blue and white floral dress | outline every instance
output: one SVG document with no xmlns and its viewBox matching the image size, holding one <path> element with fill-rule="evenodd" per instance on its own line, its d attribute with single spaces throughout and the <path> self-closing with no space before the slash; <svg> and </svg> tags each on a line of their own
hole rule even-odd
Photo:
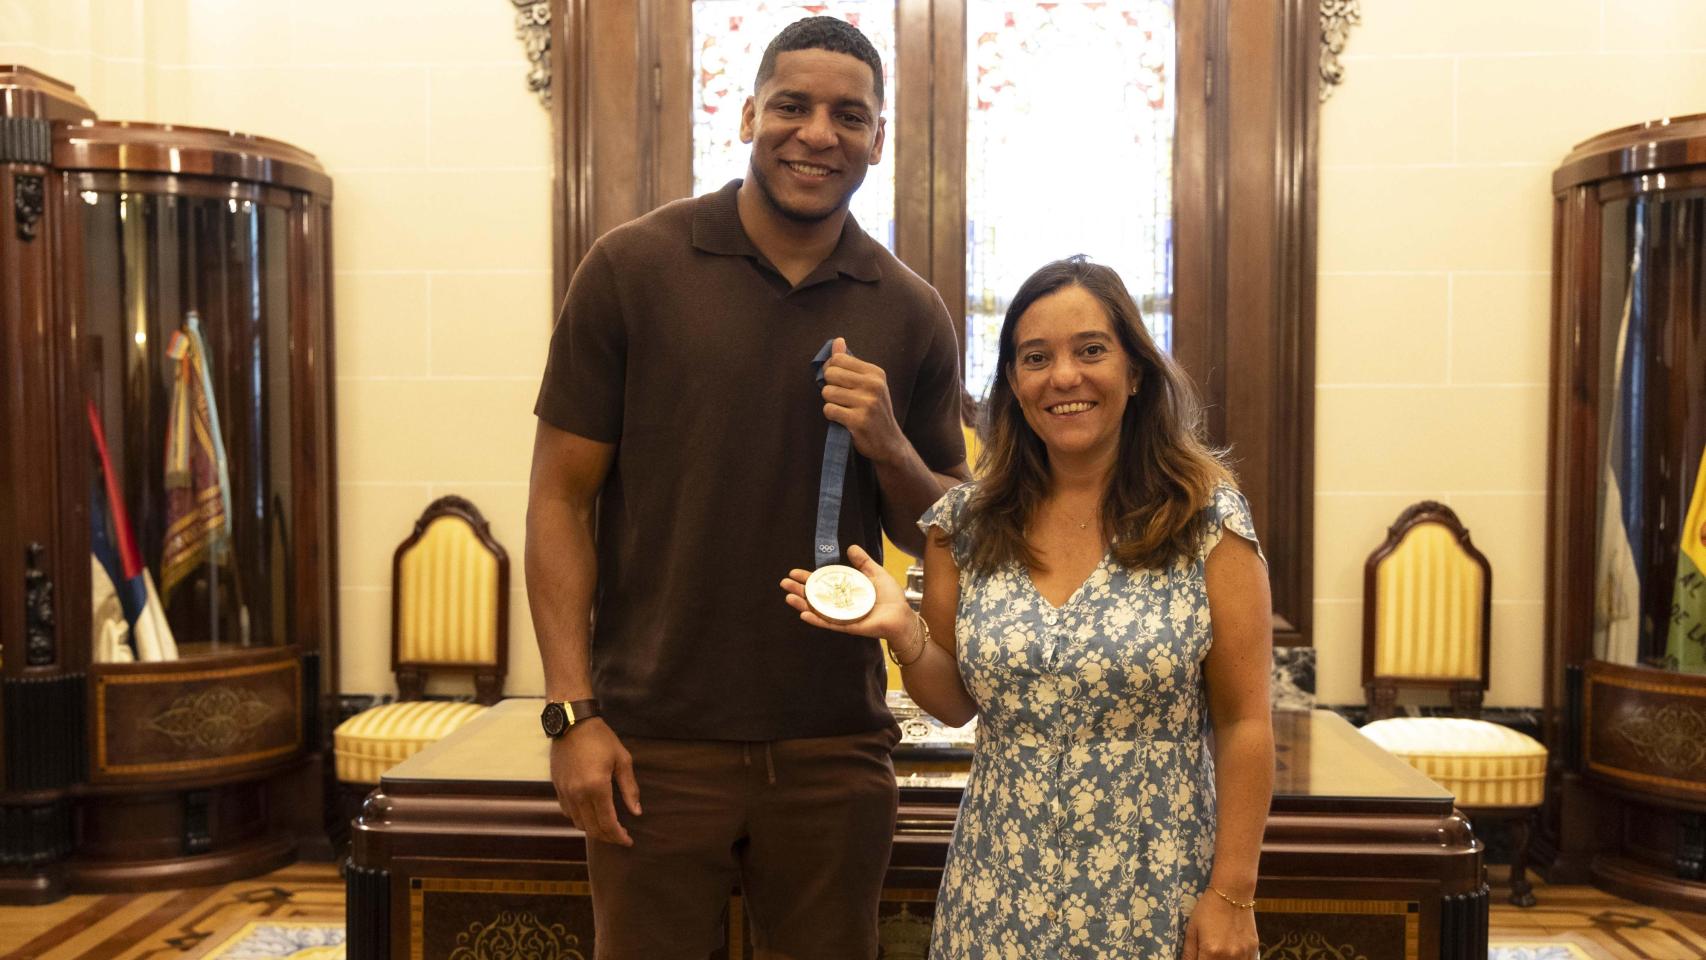
<svg viewBox="0 0 1706 960">
<path fill-rule="evenodd" d="M 961 569 L 956 634 L 960 674 L 979 708 L 979 739 L 939 892 L 930 957 L 934 960 L 1070 960 L 1177 957 L 1190 913 L 1210 874 L 1215 834 L 1214 769 L 1206 741 L 1209 729 L 1202 664 L 1212 640 L 1204 561 L 1227 529 L 1256 542 L 1248 503 L 1237 490 L 1223 485 L 1214 492 L 1205 536 L 1197 552 L 1165 569 L 1129 571 L 1107 556 L 1064 605 L 1056 608 L 1040 595 L 1022 562 L 976 577 L 963 570 L 969 541 L 961 523 L 975 483 L 949 490 L 919 521 L 922 528 L 938 527 L 951 536 L 952 552 Z"/>
</svg>

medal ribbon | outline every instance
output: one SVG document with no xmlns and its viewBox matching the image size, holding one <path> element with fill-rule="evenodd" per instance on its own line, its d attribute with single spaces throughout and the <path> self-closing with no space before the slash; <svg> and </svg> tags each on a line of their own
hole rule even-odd
<svg viewBox="0 0 1706 960">
<path fill-rule="evenodd" d="M 840 562 L 841 549 L 838 542 L 839 516 L 843 498 L 843 489 L 851 443 L 850 433 L 841 423 L 829 422 L 822 463 L 815 532 L 814 569 Z M 827 341 L 812 361 L 816 381 L 820 389 L 825 385 L 824 364 L 832 354 L 833 339 Z"/>
</svg>

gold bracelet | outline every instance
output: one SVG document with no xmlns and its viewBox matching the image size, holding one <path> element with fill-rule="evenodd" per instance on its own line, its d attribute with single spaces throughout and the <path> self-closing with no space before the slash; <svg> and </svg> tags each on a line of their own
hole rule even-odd
<svg viewBox="0 0 1706 960">
<path fill-rule="evenodd" d="M 1256 904 L 1256 900 L 1252 899 L 1248 901 L 1241 901 L 1234 898 L 1214 887 L 1210 886 L 1209 889 L 1230 904 L 1237 908 L 1247 910 L 1254 910 Z"/>
<path fill-rule="evenodd" d="M 915 656 L 905 662 L 901 661 L 895 651 L 893 641 L 886 644 L 889 657 L 898 667 L 905 668 L 915 664 L 924 654 L 931 639 L 928 623 L 921 615 L 915 613 L 917 628 L 914 633 L 922 636 L 922 641 Z"/>
</svg>

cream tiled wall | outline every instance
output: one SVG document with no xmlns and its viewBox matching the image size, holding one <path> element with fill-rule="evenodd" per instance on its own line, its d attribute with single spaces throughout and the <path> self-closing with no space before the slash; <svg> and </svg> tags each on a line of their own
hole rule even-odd
<svg viewBox="0 0 1706 960">
<path fill-rule="evenodd" d="M 1573 144 L 1612 127 L 1663 116 L 1706 111 L 1706 5 L 1696 0 L 1362 0 L 1362 23 L 1350 34 L 1344 84 L 1322 108 L 1321 134 L 1315 570 L 1318 697 L 1324 703 L 1359 703 L 1362 563 L 1402 507 L 1421 498 L 1445 500 L 1459 513 L 1494 570 L 1491 705 L 1529 706 L 1541 703 L 1551 205 L 1550 174 Z"/>
<path fill-rule="evenodd" d="M 100 112 L 131 118 L 150 118 L 157 105 L 153 65 L 181 22 L 172 8 L 182 3 L 153 0 L 0 0 L 0 63 L 21 63 L 72 84 Z"/>
<path fill-rule="evenodd" d="M 526 86 L 527 63 L 514 32 L 514 5 L 504 0 L 0 0 L 0 62 L 19 61 L 73 83 L 103 118 L 152 120 L 241 130 L 288 141 L 319 156 L 333 177 L 342 680 L 345 691 L 391 691 L 388 660 L 391 553 L 428 501 L 447 492 L 466 495 L 480 506 L 512 558 L 510 694 L 541 694 L 543 681 L 525 600 L 522 555 L 532 404 L 551 324 L 549 115 Z"/>
</svg>

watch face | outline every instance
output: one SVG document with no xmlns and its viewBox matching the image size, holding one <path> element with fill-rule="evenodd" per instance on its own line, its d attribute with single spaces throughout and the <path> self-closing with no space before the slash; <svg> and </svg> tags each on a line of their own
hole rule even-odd
<svg viewBox="0 0 1706 960">
<path fill-rule="evenodd" d="M 547 736 L 553 738 L 561 736 L 569 725 L 568 716 L 562 704 L 558 702 L 549 702 L 542 711 L 540 719 L 544 731 Z"/>
</svg>

